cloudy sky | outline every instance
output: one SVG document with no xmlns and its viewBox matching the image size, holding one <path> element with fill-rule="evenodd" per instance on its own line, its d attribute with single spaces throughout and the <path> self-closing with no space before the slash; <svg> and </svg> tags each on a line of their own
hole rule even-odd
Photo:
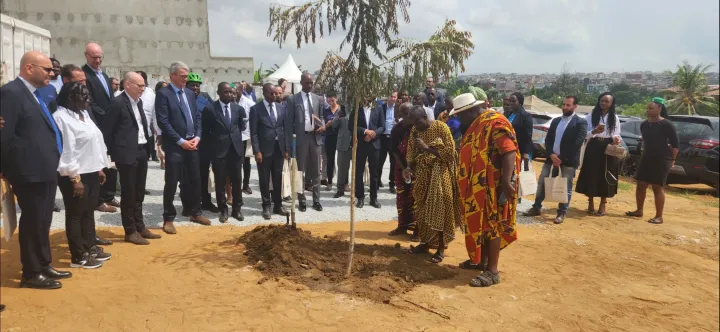
<svg viewBox="0 0 720 332">
<path fill-rule="evenodd" d="M 698 63 L 714 64 L 713 71 L 718 71 L 717 61 L 720 56 L 719 7 L 718 0 L 644 0 L 447 0 L 441 1 L 411 0 L 410 15 L 411 23 L 400 25 L 400 36 L 425 40 L 448 18 L 455 19 L 461 29 L 472 32 L 476 51 L 466 63 L 467 73 L 511 72 L 522 73 L 560 72 L 565 63 L 571 72 L 658 70 L 672 69 L 683 60 Z M 293 37 L 281 49 L 266 34 L 268 26 L 268 1 L 208 0 L 211 51 L 214 56 L 252 56 L 257 68 L 262 62 L 265 67 L 282 64 L 289 52 L 303 69 L 318 70 L 327 51 L 337 49 L 344 33 L 340 31 L 296 50 Z M 300 0 L 272 0 L 273 3 L 294 4 L 307 2 Z"/>
</svg>

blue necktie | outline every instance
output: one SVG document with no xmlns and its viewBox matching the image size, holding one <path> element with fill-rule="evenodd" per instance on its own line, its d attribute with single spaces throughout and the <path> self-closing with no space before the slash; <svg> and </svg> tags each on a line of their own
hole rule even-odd
<svg viewBox="0 0 720 332">
<path fill-rule="evenodd" d="M 225 105 L 225 121 L 228 128 L 232 125 L 231 124 L 230 112 L 228 108 L 228 105 Z"/>
<path fill-rule="evenodd" d="M 36 96 L 45 116 L 50 123 L 53 130 L 55 134 L 57 147 L 60 154 L 62 154 L 63 147 L 61 138 L 60 133 L 57 127 L 55 122 L 42 98 L 38 89 L 34 90 L 34 95 Z"/>
<path fill-rule="evenodd" d="M 194 127 L 191 113 L 183 97 L 184 93 L 185 92 L 181 89 L 182 90 L 178 90 L 178 95 L 180 104 L 182 109 L 185 114 L 187 130 L 187 138 L 195 136 L 194 135 Z"/>
<path fill-rule="evenodd" d="M 276 117 L 273 111 L 273 107 L 274 108 L 272 103 L 269 103 L 270 109 L 270 110 L 269 114 L 273 125 L 276 125 L 276 121 L 277 121 Z"/>
</svg>

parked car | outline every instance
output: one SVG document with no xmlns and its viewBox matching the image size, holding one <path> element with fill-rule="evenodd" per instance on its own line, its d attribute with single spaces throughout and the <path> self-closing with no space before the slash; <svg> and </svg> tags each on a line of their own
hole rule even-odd
<svg viewBox="0 0 720 332">
<path fill-rule="evenodd" d="M 674 167 L 671 168 L 668 182 L 687 184 L 701 183 L 714 187 L 717 195 L 719 189 L 720 159 L 720 120 L 716 117 L 679 115 L 671 115 L 667 118 L 675 125 L 679 140 L 679 152 Z"/>
<path fill-rule="evenodd" d="M 534 146 L 533 159 L 540 157 L 547 157 L 545 145 L 545 139 L 551 123 L 552 119 L 563 115 L 561 114 L 537 113 L 530 111 L 533 121 L 533 128 L 532 139 Z"/>
<path fill-rule="evenodd" d="M 621 175 L 630 177 L 634 176 L 637 170 L 637 167 L 641 153 L 643 140 L 640 131 L 640 124 L 644 121 L 638 118 L 626 118 L 620 118 L 621 126 L 621 137 L 627 148 L 628 154 L 621 166 L 620 173 Z"/>
</svg>

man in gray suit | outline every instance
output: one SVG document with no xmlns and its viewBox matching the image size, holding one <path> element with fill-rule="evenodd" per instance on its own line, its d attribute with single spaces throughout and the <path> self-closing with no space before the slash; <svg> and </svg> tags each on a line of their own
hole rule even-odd
<svg viewBox="0 0 720 332">
<path fill-rule="evenodd" d="M 352 153 L 351 147 L 352 133 L 348 128 L 348 113 L 345 106 L 341 106 L 341 107 L 331 124 L 332 128 L 338 130 L 338 135 L 336 148 L 337 152 L 337 165 L 338 169 L 337 182 L 337 193 L 332 197 L 337 198 L 343 197 L 346 187 L 349 183 L 349 172 Z"/>
<path fill-rule="evenodd" d="M 326 131 L 322 114 L 323 98 L 311 92 L 313 85 L 313 76 L 305 72 L 301 77 L 302 91 L 288 98 L 287 103 L 287 110 L 290 124 L 285 132 L 286 138 L 286 146 L 290 146 L 293 134 L 296 134 L 296 155 L 299 171 L 303 171 L 306 177 L 312 180 L 313 209 L 319 211 L 323 209 L 320 203 L 320 156 L 322 152 L 322 134 Z M 299 204 L 298 208 L 302 212 L 306 211 L 306 199 L 304 193 L 299 193 L 298 198 Z"/>
</svg>

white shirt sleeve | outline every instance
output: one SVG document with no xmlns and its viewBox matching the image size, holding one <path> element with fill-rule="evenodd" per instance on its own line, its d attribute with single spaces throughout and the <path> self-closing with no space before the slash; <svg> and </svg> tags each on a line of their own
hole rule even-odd
<svg viewBox="0 0 720 332">
<path fill-rule="evenodd" d="M 592 124 L 592 112 L 585 116 L 585 119 L 587 123 L 587 129 L 586 140 L 594 136 L 595 135 L 591 132 L 594 130 L 594 126 Z"/>
<path fill-rule="evenodd" d="M 58 171 L 61 176 L 67 176 L 73 178 L 78 175 L 80 167 L 79 161 L 72 155 L 76 148 L 75 145 L 76 139 L 74 133 L 68 124 L 64 121 L 60 115 L 56 112 L 53 116 L 58 128 L 62 135 L 63 147 L 63 151 L 60 157 L 58 168 Z"/>
</svg>

